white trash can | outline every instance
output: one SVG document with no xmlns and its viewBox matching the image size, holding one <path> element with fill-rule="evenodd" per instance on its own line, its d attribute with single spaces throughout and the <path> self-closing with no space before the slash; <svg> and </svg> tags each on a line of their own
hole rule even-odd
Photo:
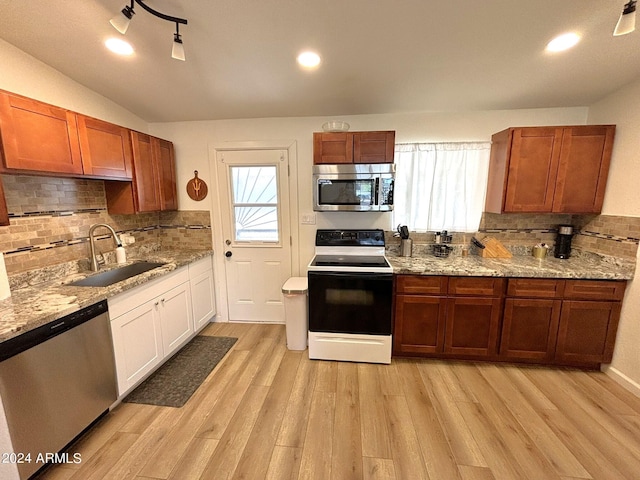
<svg viewBox="0 0 640 480">
<path fill-rule="evenodd" d="M 308 282 L 307 277 L 290 277 L 281 288 L 284 295 L 285 320 L 286 326 L 287 348 L 290 350 L 304 350 L 307 348 L 308 332 L 308 304 L 307 300 L 308 288 Z"/>
</svg>

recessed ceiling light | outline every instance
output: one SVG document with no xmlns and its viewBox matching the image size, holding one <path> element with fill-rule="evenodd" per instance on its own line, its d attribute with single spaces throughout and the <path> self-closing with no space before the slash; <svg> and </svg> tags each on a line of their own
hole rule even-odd
<svg viewBox="0 0 640 480">
<path fill-rule="evenodd" d="M 546 50 L 550 52 L 558 52 L 566 50 L 576 45 L 580 41 L 580 36 L 575 33 L 567 33 L 558 36 L 549 42 L 546 47 Z"/>
<path fill-rule="evenodd" d="M 105 41 L 105 46 L 111 51 L 117 54 L 122 55 L 132 55 L 134 51 L 131 45 L 127 42 L 121 39 L 115 38 L 110 38 Z"/>
<path fill-rule="evenodd" d="M 297 61 L 300 66 L 306 69 L 313 69 L 318 67 L 321 61 L 320 57 L 317 53 L 310 51 L 306 51 L 299 54 L 297 58 Z"/>
</svg>

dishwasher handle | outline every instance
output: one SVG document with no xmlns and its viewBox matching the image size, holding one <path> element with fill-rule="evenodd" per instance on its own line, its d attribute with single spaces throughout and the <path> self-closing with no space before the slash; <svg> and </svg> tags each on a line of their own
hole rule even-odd
<svg viewBox="0 0 640 480">
<path fill-rule="evenodd" d="M 0 362 L 1 362 L 50 339 L 98 316 L 108 312 L 108 307 L 106 299 L 94 304 L 83 308 L 75 312 L 41 326 L 0 343 Z"/>
</svg>

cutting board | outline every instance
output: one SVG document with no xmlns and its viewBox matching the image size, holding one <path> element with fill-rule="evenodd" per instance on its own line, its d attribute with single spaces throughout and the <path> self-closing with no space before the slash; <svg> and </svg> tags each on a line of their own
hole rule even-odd
<svg viewBox="0 0 640 480">
<path fill-rule="evenodd" d="M 485 245 L 485 248 L 480 251 L 482 257 L 491 258 L 511 258 L 512 254 L 506 249 L 502 243 L 493 237 L 487 236 L 480 241 Z"/>
</svg>

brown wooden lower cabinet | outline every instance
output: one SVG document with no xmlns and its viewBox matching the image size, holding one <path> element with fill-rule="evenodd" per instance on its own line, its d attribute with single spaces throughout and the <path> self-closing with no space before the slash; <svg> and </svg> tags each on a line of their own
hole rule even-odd
<svg viewBox="0 0 640 480">
<path fill-rule="evenodd" d="M 491 356 L 497 353 L 502 301 L 498 298 L 455 297 L 447 299 L 447 310 L 444 353 L 474 356 Z"/>
<path fill-rule="evenodd" d="M 507 298 L 505 302 L 500 347 L 500 355 L 510 359 L 533 359 L 549 361 L 553 360 L 555 351 L 562 300 L 544 299 L 533 299 Z"/>
<path fill-rule="evenodd" d="M 595 367 L 599 364 L 611 362 L 626 281 L 541 279 L 425 276 L 413 275 L 397 275 L 396 279 L 395 313 L 393 339 L 393 355 L 412 355 L 447 358 L 462 358 Z"/>
<path fill-rule="evenodd" d="M 555 358 L 560 362 L 583 363 L 609 363 L 612 358 L 621 306 L 621 302 L 572 301 L 563 301 Z"/>
</svg>

